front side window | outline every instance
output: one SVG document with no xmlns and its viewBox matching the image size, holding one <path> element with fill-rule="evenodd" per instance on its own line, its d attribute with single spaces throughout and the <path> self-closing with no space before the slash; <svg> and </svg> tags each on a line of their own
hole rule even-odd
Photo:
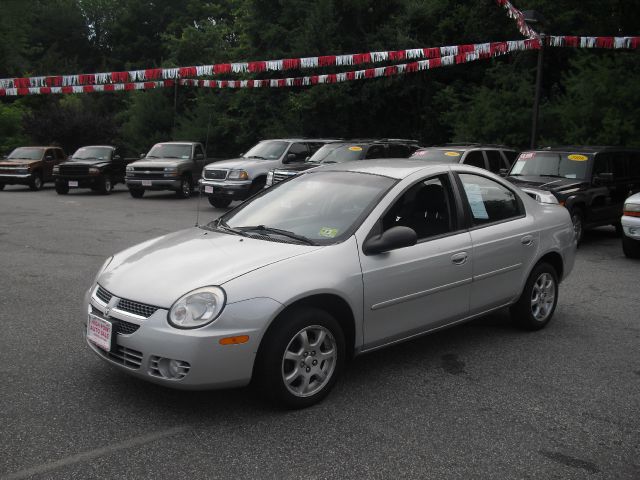
<svg viewBox="0 0 640 480">
<path fill-rule="evenodd" d="M 486 153 L 489 164 L 489 170 L 495 173 L 499 172 L 500 169 L 504 167 L 502 158 L 498 150 L 488 150 L 484 153 Z"/>
<path fill-rule="evenodd" d="M 449 180 L 445 174 L 418 183 L 405 192 L 393 205 L 382 218 L 382 230 L 385 231 L 396 226 L 405 226 L 413 229 L 416 233 L 419 240 L 456 231 L 456 220 L 454 203 Z"/>
<path fill-rule="evenodd" d="M 463 185 L 467 203 L 472 217 L 472 222 L 474 226 L 497 222 L 520 216 L 521 214 L 519 205 L 515 193 L 495 181 L 479 175 L 469 174 L 460 174 L 459 177 Z"/>
<path fill-rule="evenodd" d="M 203 149 L 200 145 L 196 145 L 195 148 L 195 156 L 200 155 L 204 158 L 204 153 Z"/>
<path fill-rule="evenodd" d="M 469 165 L 485 169 L 485 164 L 484 157 L 481 151 L 470 151 L 465 158 L 463 164 Z"/>
<path fill-rule="evenodd" d="M 297 160 L 305 160 L 308 155 L 308 149 L 306 145 L 302 143 L 293 143 L 290 148 L 288 152 L 289 154 L 293 154 L 295 155 Z"/>
</svg>

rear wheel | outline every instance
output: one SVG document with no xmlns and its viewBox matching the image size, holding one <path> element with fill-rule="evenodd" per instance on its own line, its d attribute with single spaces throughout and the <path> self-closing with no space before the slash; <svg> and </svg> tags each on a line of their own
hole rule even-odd
<svg viewBox="0 0 640 480">
<path fill-rule="evenodd" d="M 55 185 L 55 189 L 58 194 L 63 195 L 68 194 L 69 190 L 69 185 L 64 182 L 56 182 Z"/>
<path fill-rule="evenodd" d="M 293 308 L 270 330 L 263 340 L 256 361 L 255 380 L 265 395 L 278 404 L 290 408 L 302 408 L 310 406 L 320 401 L 330 392 L 342 370 L 345 354 L 345 342 L 342 330 L 336 319 L 324 310 L 310 307 Z"/>
<path fill-rule="evenodd" d="M 511 307 L 511 316 L 514 322 L 523 328 L 530 330 L 537 330 L 543 328 L 551 320 L 557 304 L 558 296 L 558 283 L 557 274 L 554 268 L 548 263 L 539 263 L 532 271 L 525 285 L 525 287 L 518 302 Z"/>
<path fill-rule="evenodd" d="M 225 208 L 229 206 L 232 200 L 227 198 L 223 198 L 211 196 L 210 197 L 209 195 L 208 200 L 211 205 L 216 208 Z"/>
<path fill-rule="evenodd" d="M 142 188 L 129 188 L 129 192 L 132 197 L 135 198 L 142 198 L 145 192 L 146 191 Z"/>
<path fill-rule="evenodd" d="M 186 175 L 182 177 L 181 182 L 180 188 L 176 193 L 178 197 L 185 199 L 190 198 L 192 193 L 192 189 L 191 182 L 190 178 Z"/>
<path fill-rule="evenodd" d="M 40 173 L 38 172 L 33 175 L 33 176 L 29 184 L 29 188 L 33 191 L 37 191 L 41 189 L 43 185 L 42 177 Z"/>
<path fill-rule="evenodd" d="M 640 259 L 640 240 L 636 240 L 623 235 L 622 242 L 623 252 L 626 257 L 634 259 Z"/>
</svg>

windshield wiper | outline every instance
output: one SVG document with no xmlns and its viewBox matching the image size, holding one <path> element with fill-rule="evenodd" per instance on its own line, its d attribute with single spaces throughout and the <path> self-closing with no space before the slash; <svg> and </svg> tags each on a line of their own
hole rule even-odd
<svg viewBox="0 0 640 480">
<path fill-rule="evenodd" d="M 246 157 L 247 158 L 265 159 L 266 159 L 265 157 L 254 155 Z"/>
<path fill-rule="evenodd" d="M 268 227 L 264 225 L 258 225 L 256 226 L 246 226 L 240 227 L 237 229 L 243 231 L 248 231 L 255 230 L 266 234 L 271 233 L 288 237 L 309 245 L 317 245 L 314 241 L 306 237 L 287 230 L 284 230 L 271 227 Z"/>
<path fill-rule="evenodd" d="M 249 235 L 241 230 L 228 226 L 225 221 L 219 218 L 217 220 L 207 225 L 207 227 L 221 230 L 230 233 L 246 237 Z M 210 224 L 213 227 L 209 227 Z"/>
<path fill-rule="evenodd" d="M 559 175 L 555 174 L 540 174 L 539 176 L 545 177 L 562 178 L 564 178 Z"/>
<path fill-rule="evenodd" d="M 152 155 L 148 155 L 145 157 L 142 158 L 159 158 L 159 157 Z"/>
</svg>

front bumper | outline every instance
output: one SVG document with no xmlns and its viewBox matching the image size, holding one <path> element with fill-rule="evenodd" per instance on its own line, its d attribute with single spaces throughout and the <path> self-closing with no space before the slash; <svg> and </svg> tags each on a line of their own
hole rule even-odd
<svg viewBox="0 0 640 480">
<path fill-rule="evenodd" d="M 9 185 L 20 184 L 24 184 L 24 185 L 28 184 L 32 181 L 33 177 L 32 172 L 27 174 L 0 174 L 0 183 Z"/>
<path fill-rule="evenodd" d="M 174 190 L 180 190 L 182 181 L 180 177 L 161 179 L 151 179 L 129 178 L 128 176 L 125 180 L 127 187 L 134 188 L 141 188 L 151 190 L 165 190 L 169 189 Z"/>
<path fill-rule="evenodd" d="M 621 222 L 623 230 L 624 235 L 632 239 L 640 241 L 640 217 L 633 217 L 625 215 L 621 217 Z"/>
<path fill-rule="evenodd" d="M 221 181 L 207 180 L 203 179 L 200 181 L 201 191 L 210 196 L 222 198 L 227 198 L 233 200 L 243 200 L 248 198 L 252 183 L 251 181 L 236 181 L 238 182 Z"/>
<path fill-rule="evenodd" d="M 78 182 L 77 188 L 89 188 L 97 186 L 104 177 L 103 175 L 83 176 L 76 176 L 54 175 L 54 180 L 56 184 L 68 185 L 70 187 L 69 182 Z"/>
<path fill-rule="evenodd" d="M 256 298 L 226 305 L 220 317 L 211 324 L 198 329 L 182 330 L 173 327 L 167 322 L 167 309 L 159 309 L 146 319 L 120 311 L 115 308 L 111 310 L 108 320 L 114 322 L 124 321 L 138 329 L 130 334 L 116 334 L 114 349 L 109 353 L 86 340 L 87 319 L 83 324 L 83 335 L 90 348 L 102 359 L 119 369 L 144 380 L 178 389 L 201 390 L 242 386 L 250 383 L 255 358 L 261 338 L 269 321 L 282 306 L 277 302 L 266 298 Z M 188 371 L 182 379 L 163 378 L 154 367 L 159 357 L 188 363 Z M 94 287 L 85 298 L 85 313 L 93 308 L 93 314 L 103 318 L 106 305 L 95 296 Z M 235 345 L 220 345 L 220 339 L 240 335 L 250 336 L 247 343 Z"/>
</svg>

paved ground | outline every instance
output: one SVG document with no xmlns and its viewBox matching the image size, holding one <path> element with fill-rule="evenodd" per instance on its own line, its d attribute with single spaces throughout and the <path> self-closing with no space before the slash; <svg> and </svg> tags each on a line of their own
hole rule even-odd
<svg viewBox="0 0 640 480">
<path fill-rule="evenodd" d="M 0 401 L 0 478 L 435 478 L 640 479 L 640 316 L 638 312 L 640 262 L 625 259 L 612 228 L 588 232 L 572 276 L 561 287 L 561 299 L 553 322 L 543 332 L 525 333 L 511 327 L 505 312 L 356 359 L 326 401 L 305 411 L 282 412 L 263 404 L 249 389 L 215 392 L 178 392 L 144 383 L 109 368 L 82 343 L 80 299 L 105 258 L 114 252 L 151 237 L 195 224 L 196 199 L 179 200 L 168 193 L 154 193 L 134 201 L 121 185 L 108 198 L 82 190 L 60 197 L 50 187 L 36 193 L 15 185 L 0 193 L 0 364 L 3 368 Z M 201 205 L 205 219 L 219 215 L 205 200 Z"/>
</svg>

